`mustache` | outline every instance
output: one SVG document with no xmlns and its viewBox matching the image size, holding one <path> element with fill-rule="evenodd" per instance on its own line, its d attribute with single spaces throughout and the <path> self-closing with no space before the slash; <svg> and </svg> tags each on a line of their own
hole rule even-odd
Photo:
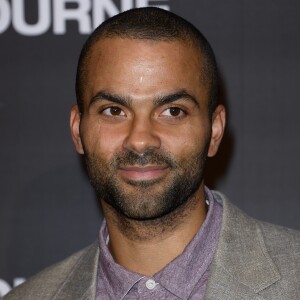
<svg viewBox="0 0 300 300">
<path fill-rule="evenodd" d="M 133 151 L 129 150 L 127 150 L 121 153 L 116 155 L 114 159 L 114 165 L 118 167 L 126 166 L 131 165 L 137 165 L 144 166 L 150 164 L 167 166 L 173 168 L 177 166 L 178 165 L 176 161 L 171 155 L 166 152 L 161 153 L 156 150 L 152 149 L 148 149 L 143 152 L 144 153 L 139 154 Z"/>
</svg>

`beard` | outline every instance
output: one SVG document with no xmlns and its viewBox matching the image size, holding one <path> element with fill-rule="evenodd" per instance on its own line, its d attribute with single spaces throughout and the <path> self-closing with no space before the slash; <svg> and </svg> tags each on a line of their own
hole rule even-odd
<svg viewBox="0 0 300 300">
<path fill-rule="evenodd" d="M 120 216 L 139 221 L 154 220 L 166 216 L 188 202 L 199 188 L 203 180 L 204 167 L 209 144 L 207 141 L 203 150 L 177 161 L 169 152 L 161 150 L 147 149 L 143 154 L 138 154 L 130 150 L 126 150 L 116 154 L 112 160 L 108 162 L 103 159 L 99 155 L 86 153 L 85 159 L 90 180 L 96 192 L 98 199 L 104 201 L 112 207 Z M 167 166 L 169 170 L 166 175 L 152 180 L 135 180 L 123 179 L 117 176 L 119 167 L 134 166 L 144 166 L 148 164 L 150 165 Z"/>
</svg>

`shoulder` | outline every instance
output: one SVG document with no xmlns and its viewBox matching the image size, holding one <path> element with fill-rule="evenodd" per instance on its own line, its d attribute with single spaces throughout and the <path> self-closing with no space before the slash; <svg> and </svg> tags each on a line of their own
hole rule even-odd
<svg viewBox="0 0 300 300">
<path fill-rule="evenodd" d="M 75 269 L 78 268 L 78 265 L 84 265 L 86 264 L 85 260 L 89 260 L 88 258 L 91 256 L 95 256 L 98 250 L 97 243 L 93 243 L 93 244 L 75 253 L 62 261 L 55 264 L 47 268 L 30 278 L 25 282 L 19 286 L 15 288 L 4 297 L 3 300 L 7 300 L 22 299 L 26 300 L 45 299 L 53 299 L 54 297 L 66 280 Z"/>
<path fill-rule="evenodd" d="M 213 192 L 214 198 L 223 205 L 223 216 L 220 239 L 215 257 L 216 266 L 220 267 L 250 289 L 267 297 L 267 299 L 299 299 L 300 291 L 299 280 L 300 282 L 300 232 L 295 230 L 257 220 L 247 215 L 229 201 L 225 196 L 218 192 Z"/>
<path fill-rule="evenodd" d="M 266 241 L 267 242 L 271 244 L 277 244 L 281 245 L 284 244 L 285 248 L 291 246 L 288 244 L 292 243 L 293 247 L 297 247 L 299 251 L 300 243 L 300 231 L 281 226 L 268 223 L 267 222 L 257 221 L 257 223 L 261 230 L 263 234 Z"/>
<path fill-rule="evenodd" d="M 300 231 L 295 230 L 288 228 L 264 222 L 257 221 L 257 226 L 259 227 L 269 254 L 279 269 L 283 270 L 285 269 L 289 272 L 295 270 L 300 281 Z"/>
<path fill-rule="evenodd" d="M 236 230 L 243 231 L 241 232 L 250 231 L 254 233 L 254 234 L 258 233 L 262 234 L 264 240 L 267 246 L 271 249 L 272 247 L 274 254 L 276 251 L 281 252 L 293 251 L 294 250 L 300 252 L 300 231 L 281 226 L 258 220 L 249 216 L 238 208 L 233 204 L 221 193 L 217 191 L 213 191 L 214 198 L 223 205 L 224 212 L 224 216 L 226 225 L 234 226 Z"/>
</svg>

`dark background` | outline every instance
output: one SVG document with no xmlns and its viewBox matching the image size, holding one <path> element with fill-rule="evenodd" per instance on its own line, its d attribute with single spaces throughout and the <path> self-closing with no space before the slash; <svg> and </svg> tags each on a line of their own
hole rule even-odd
<svg viewBox="0 0 300 300">
<path fill-rule="evenodd" d="M 0 297 L 4 291 L 3 284 L 12 286 L 14 278 L 21 277 L 27 278 L 43 268 L 65 257 L 96 239 L 101 220 L 101 213 L 79 158 L 75 152 L 69 133 L 69 110 L 75 99 L 74 85 L 77 60 L 81 47 L 88 35 L 79 32 L 77 21 L 67 21 L 65 34 L 53 33 L 53 3 L 61 0 L 48 0 L 51 8 L 51 23 L 48 30 L 39 35 L 26 35 L 17 31 L 12 20 L 0 36 L 0 184 Z M 300 130 L 300 101 L 299 97 L 300 75 L 300 2 L 296 0 L 253 0 L 249 1 L 235 0 L 194 0 L 184 1 L 168 0 L 162 1 L 143 1 L 151 5 L 166 5 L 174 12 L 188 19 L 205 34 L 215 51 L 223 81 L 223 99 L 228 109 L 228 126 L 224 142 L 217 157 L 208 161 L 206 182 L 209 186 L 225 193 L 235 204 L 254 217 L 300 230 L 299 174 Z M 0 24 L 7 15 L 4 6 L 6 2 L 13 13 L 13 3 L 25 2 L 25 15 L 27 24 L 35 24 L 38 19 L 38 0 L 0 0 Z M 109 0 L 92 0 L 104 3 L 103 7 L 112 1 L 119 10 L 122 2 Z M 65 7 L 76 10 L 79 1 L 70 1 Z M 142 5 L 142 1 L 124 0 L 127 4 Z"/>
</svg>

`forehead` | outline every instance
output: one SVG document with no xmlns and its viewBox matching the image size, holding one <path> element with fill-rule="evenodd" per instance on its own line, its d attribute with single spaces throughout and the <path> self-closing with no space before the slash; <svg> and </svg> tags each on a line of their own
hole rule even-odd
<svg viewBox="0 0 300 300">
<path fill-rule="evenodd" d="M 206 89 L 201 81 L 201 56 L 198 49 L 189 42 L 179 41 L 159 41 L 134 39 L 114 37 L 115 38 L 102 38 L 93 45 L 87 61 L 87 68 L 84 97 L 88 101 L 93 95 L 102 90 L 129 96 L 133 98 L 136 97 L 150 97 L 160 93 L 166 93 L 176 90 L 186 90 L 192 93 L 201 95 L 202 99 L 206 93 Z"/>
</svg>

